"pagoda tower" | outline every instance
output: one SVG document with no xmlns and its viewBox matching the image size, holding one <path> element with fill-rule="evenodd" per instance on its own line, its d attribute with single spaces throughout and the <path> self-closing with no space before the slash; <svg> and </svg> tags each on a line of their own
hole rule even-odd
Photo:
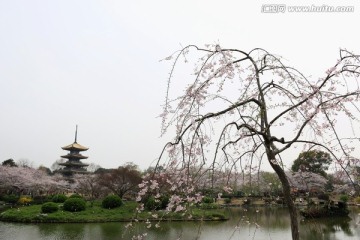
<svg viewBox="0 0 360 240">
<path fill-rule="evenodd" d="M 58 164 L 65 167 L 59 171 L 66 176 L 71 176 L 74 174 L 79 173 L 83 174 L 88 173 L 86 169 L 88 165 L 81 162 L 81 159 L 86 159 L 89 157 L 85 156 L 84 156 L 79 152 L 86 151 L 90 148 L 88 148 L 83 146 L 77 143 L 77 125 L 76 128 L 75 135 L 75 139 L 74 143 L 61 148 L 64 150 L 71 151 L 67 154 L 60 157 L 64 158 L 69 160 L 63 163 Z"/>
</svg>

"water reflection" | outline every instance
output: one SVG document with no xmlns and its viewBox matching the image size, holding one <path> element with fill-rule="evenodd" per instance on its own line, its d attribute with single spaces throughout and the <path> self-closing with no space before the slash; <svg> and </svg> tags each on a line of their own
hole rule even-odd
<svg viewBox="0 0 360 240">
<path fill-rule="evenodd" d="M 130 230 L 125 228 L 126 223 L 108 223 L 66 224 L 26 224 L 8 223 L 0 222 L 0 239 L 15 240 L 21 239 L 66 240 L 106 240 L 131 239 L 132 236 L 147 232 L 148 236 L 147 239 L 165 240 L 178 238 L 185 239 L 215 240 L 222 239 L 269 239 L 286 240 L 291 239 L 290 224 L 288 213 L 286 208 L 272 207 L 263 207 L 257 208 L 252 207 L 248 208 L 235 208 L 227 210 L 231 220 L 220 222 L 167 222 L 161 223 L 160 228 L 153 228 L 147 229 L 145 224 L 141 223 L 136 224 L 134 228 Z M 300 221 L 300 233 L 301 239 L 312 240 L 328 240 L 359 239 L 360 233 L 360 214 L 360 208 L 352 208 L 349 218 L 316 219 L 312 220 Z"/>
<path fill-rule="evenodd" d="M 312 219 L 301 221 L 300 226 L 303 231 L 300 232 L 300 236 L 304 239 L 315 240 L 340 239 L 338 240 L 347 239 L 360 239 L 360 217 L 359 215 L 360 209 L 353 207 L 348 217 L 340 217 L 317 219 Z"/>
<path fill-rule="evenodd" d="M 315 219 L 306 220 L 301 222 L 301 227 L 305 230 L 300 232 L 303 239 L 315 240 L 326 239 L 339 239 L 335 237 L 337 232 L 342 233 L 349 237 L 355 236 L 350 227 L 351 217 L 336 217 L 338 218 Z"/>
<path fill-rule="evenodd" d="M 115 239 L 119 237 L 120 236 L 122 236 L 125 230 L 124 224 L 121 224 L 119 227 L 119 223 L 109 223 L 105 224 L 92 224 L 93 226 L 98 228 L 100 231 L 101 235 L 103 239 Z M 96 230 L 95 228 L 94 230 Z"/>
<path fill-rule="evenodd" d="M 82 239 L 84 238 L 85 230 L 85 225 L 83 224 L 75 224 L 77 223 L 71 224 L 66 223 L 64 224 L 40 224 L 36 225 L 40 236 L 40 239 L 57 239 L 61 240 L 72 239 Z"/>
</svg>

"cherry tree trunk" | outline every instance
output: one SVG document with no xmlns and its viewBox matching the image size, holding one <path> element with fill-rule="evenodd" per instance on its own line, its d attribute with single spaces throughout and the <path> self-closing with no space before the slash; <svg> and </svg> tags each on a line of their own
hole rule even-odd
<svg viewBox="0 0 360 240">
<path fill-rule="evenodd" d="M 282 184 L 282 187 L 285 201 L 288 208 L 290 217 L 291 225 L 292 239 L 295 240 L 299 240 L 299 232 L 298 215 L 297 210 L 293 201 L 291 194 L 291 190 L 289 182 L 284 170 L 283 169 L 276 161 L 275 155 L 273 151 L 271 151 L 270 147 L 268 144 L 267 152 L 267 156 L 270 164 L 276 173 L 280 180 Z"/>
<path fill-rule="evenodd" d="M 270 163 L 272 164 L 271 165 L 277 174 L 282 184 L 283 192 L 285 201 L 288 207 L 291 223 L 292 240 L 299 240 L 299 234 L 298 215 L 297 210 L 291 196 L 291 190 L 289 182 L 284 171 L 279 165 Z"/>
</svg>

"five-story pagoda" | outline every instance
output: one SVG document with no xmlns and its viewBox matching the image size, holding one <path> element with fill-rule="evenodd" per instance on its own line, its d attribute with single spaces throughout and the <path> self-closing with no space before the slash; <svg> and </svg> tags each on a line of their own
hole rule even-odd
<svg viewBox="0 0 360 240">
<path fill-rule="evenodd" d="M 83 146 L 77 143 L 77 125 L 76 128 L 75 135 L 75 139 L 74 143 L 61 148 L 64 150 L 71 151 L 67 154 L 60 157 L 64 158 L 69 160 L 63 163 L 58 164 L 65 167 L 59 171 L 66 176 L 72 176 L 73 174 L 80 173 L 88 173 L 86 169 L 88 165 L 81 162 L 81 159 L 85 159 L 89 158 L 87 156 L 83 156 L 80 152 L 88 150 L 89 148 Z"/>
</svg>

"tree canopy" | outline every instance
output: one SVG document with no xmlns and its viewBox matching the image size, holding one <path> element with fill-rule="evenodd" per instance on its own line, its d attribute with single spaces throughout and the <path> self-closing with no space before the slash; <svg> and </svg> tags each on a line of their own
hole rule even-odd
<svg viewBox="0 0 360 240">
<path fill-rule="evenodd" d="M 17 167 L 17 165 L 13 159 L 9 159 L 2 162 L 3 167 L 4 166 Z"/>
<path fill-rule="evenodd" d="M 122 198 L 126 194 L 136 190 L 138 186 L 141 182 L 141 174 L 136 164 L 131 163 L 127 163 L 122 166 L 120 166 L 116 169 L 112 169 L 108 171 L 99 171 L 99 184 L 103 186 L 111 191 L 115 194 Z"/>
<path fill-rule="evenodd" d="M 332 160 L 329 153 L 323 151 L 317 150 L 312 150 L 300 153 L 298 157 L 294 162 L 291 168 L 293 172 L 298 172 L 299 170 L 304 171 L 306 171 L 319 174 L 325 177 L 327 176 L 326 171 L 327 169 L 328 171 L 329 166 L 332 162 Z"/>
</svg>

